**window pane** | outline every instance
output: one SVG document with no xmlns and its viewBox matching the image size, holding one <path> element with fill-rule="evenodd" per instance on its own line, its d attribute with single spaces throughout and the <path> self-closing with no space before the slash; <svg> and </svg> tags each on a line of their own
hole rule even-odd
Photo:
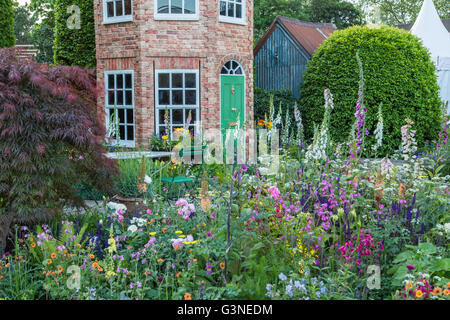
<svg viewBox="0 0 450 320">
<path fill-rule="evenodd" d="M 187 14 L 195 14 L 195 0 L 185 0 L 184 9 L 184 13 Z"/>
<path fill-rule="evenodd" d="M 227 3 L 224 1 L 220 1 L 220 15 L 222 16 L 226 16 L 226 7 Z"/>
<path fill-rule="evenodd" d="M 131 105 L 133 104 L 132 97 L 132 91 L 130 90 L 126 90 L 125 93 L 125 104 L 127 105 Z"/>
<path fill-rule="evenodd" d="M 117 93 L 117 97 L 116 102 L 117 100 L 117 105 L 123 105 L 124 101 L 123 96 L 124 91 L 122 90 L 117 90 L 116 93 Z"/>
<path fill-rule="evenodd" d="M 158 13 L 169 13 L 169 0 L 157 0 L 158 2 Z"/>
<path fill-rule="evenodd" d="M 242 5 L 240 4 L 236 4 L 236 18 L 242 18 Z"/>
<path fill-rule="evenodd" d="M 242 69 L 240 66 L 239 69 L 238 67 L 235 71 L 235 74 L 243 74 Z"/>
<path fill-rule="evenodd" d="M 131 15 L 132 11 L 131 7 L 132 5 L 132 0 L 126 0 L 124 1 L 125 5 L 125 15 Z"/>
<path fill-rule="evenodd" d="M 118 0 L 117 2 L 116 0 L 116 16 L 122 16 L 123 14 L 123 9 L 122 0 Z"/>
<path fill-rule="evenodd" d="M 116 85 L 118 89 L 122 89 L 123 87 L 123 75 L 117 75 L 116 79 L 117 83 Z"/>
<path fill-rule="evenodd" d="M 134 122 L 134 118 L 133 109 L 127 109 L 126 111 L 127 119 L 126 123 L 129 124 L 133 124 Z"/>
<path fill-rule="evenodd" d="M 170 88 L 169 75 L 168 73 L 160 73 L 158 77 L 159 81 L 158 84 L 159 88 Z"/>
<path fill-rule="evenodd" d="M 119 123 L 121 124 L 125 123 L 125 110 L 123 109 L 118 109 L 118 113 Z"/>
<path fill-rule="evenodd" d="M 109 90 L 108 93 L 108 105 L 114 105 L 115 101 L 115 91 L 111 90 Z"/>
<path fill-rule="evenodd" d="M 159 134 L 162 135 L 166 135 L 167 130 L 166 130 L 165 126 L 160 126 L 159 129 Z"/>
<path fill-rule="evenodd" d="M 195 105 L 196 103 L 196 90 L 186 90 L 185 93 L 186 95 L 185 104 L 190 105 Z"/>
<path fill-rule="evenodd" d="M 114 89 L 115 78 L 114 75 L 108 75 L 108 89 Z"/>
<path fill-rule="evenodd" d="M 233 17 L 235 16 L 234 13 L 234 3 L 229 2 L 228 5 L 228 15 L 229 17 Z"/>
<path fill-rule="evenodd" d="M 162 105 L 169 105 L 170 103 L 170 91 L 168 90 L 159 90 L 159 104 Z"/>
<path fill-rule="evenodd" d="M 107 2 L 107 17 L 114 17 L 114 3 L 112 0 L 111 2 Z"/>
<path fill-rule="evenodd" d="M 120 139 L 123 139 L 121 140 L 125 139 L 125 126 L 123 125 L 119 125 L 119 131 Z"/>
<path fill-rule="evenodd" d="M 172 124 L 183 124 L 183 110 L 181 109 L 174 109 L 176 110 L 172 110 Z"/>
<path fill-rule="evenodd" d="M 125 87 L 129 89 L 132 89 L 133 88 L 132 79 L 132 75 L 130 74 L 126 74 L 125 77 Z"/>
<path fill-rule="evenodd" d="M 112 117 L 114 113 L 114 109 L 109 109 L 109 116 L 110 120 L 111 118 Z"/>
<path fill-rule="evenodd" d="M 159 113 L 159 124 L 164 124 L 164 119 L 165 111 L 167 110 L 160 110 L 158 111 Z"/>
<path fill-rule="evenodd" d="M 182 105 L 183 103 L 183 91 L 181 90 L 173 90 L 172 93 L 172 105 Z"/>
<path fill-rule="evenodd" d="M 127 126 L 127 139 L 125 139 L 130 141 L 134 140 L 134 127 L 132 126 Z"/>
<path fill-rule="evenodd" d="M 183 74 L 179 73 L 176 73 L 172 74 L 172 88 L 183 88 Z"/>
<path fill-rule="evenodd" d="M 172 0 L 171 3 L 171 14 L 178 13 L 182 13 L 182 1 L 184 0 Z"/>
<path fill-rule="evenodd" d="M 196 88 L 196 75 L 194 74 L 189 73 L 185 74 L 185 88 Z"/>
</svg>

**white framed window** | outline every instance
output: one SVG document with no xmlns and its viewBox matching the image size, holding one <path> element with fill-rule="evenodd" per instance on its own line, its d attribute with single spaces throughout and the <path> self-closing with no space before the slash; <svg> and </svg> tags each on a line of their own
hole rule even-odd
<svg viewBox="0 0 450 320">
<path fill-rule="evenodd" d="M 133 20 L 133 10 L 132 8 L 133 4 L 133 0 L 103 0 L 103 24 L 115 23 L 124 22 L 128 22 Z"/>
<path fill-rule="evenodd" d="M 154 16 L 155 20 L 199 20 L 199 0 L 154 0 Z"/>
<path fill-rule="evenodd" d="M 156 135 L 168 135 L 171 139 L 175 130 L 179 128 L 184 128 L 188 129 L 193 133 L 198 129 L 196 126 L 200 120 L 199 85 L 199 74 L 198 70 L 191 69 L 183 70 L 156 70 L 155 75 L 155 103 Z M 188 120 L 190 114 L 190 122 Z"/>
<path fill-rule="evenodd" d="M 219 0 L 219 21 L 224 22 L 247 25 L 246 18 L 246 0 Z"/>
<path fill-rule="evenodd" d="M 135 124 L 134 101 L 134 74 L 133 70 L 118 70 L 116 71 L 105 71 L 105 87 L 106 123 L 106 127 L 109 128 L 113 127 L 115 129 L 111 137 L 117 141 L 119 146 L 130 147 L 135 147 Z M 115 125 L 110 123 L 111 120 L 115 120 Z"/>
</svg>

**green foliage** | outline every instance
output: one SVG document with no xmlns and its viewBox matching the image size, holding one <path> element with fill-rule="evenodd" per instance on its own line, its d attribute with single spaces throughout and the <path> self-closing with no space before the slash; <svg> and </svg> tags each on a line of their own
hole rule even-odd
<svg viewBox="0 0 450 320">
<path fill-rule="evenodd" d="M 420 244 L 417 246 L 413 246 L 407 245 L 405 250 L 396 257 L 393 262 L 396 265 L 387 272 L 393 275 L 393 285 L 395 286 L 402 287 L 403 281 L 407 278 L 408 270 L 407 265 L 411 265 L 414 266 L 414 273 L 420 272 L 425 273 L 432 277 L 437 276 L 442 279 L 436 284 L 441 285 L 445 285 L 450 279 L 450 258 L 442 258 L 445 249 L 436 246 L 431 243 L 425 242 Z"/>
<path fill-rule="evenodd" d="M 0 18 L 0 48 L 10 47 L 14 46 L 16 41 L 14 31 L 14 17 L 13 4 L 12 0 L 0 0 L 0 13 L 1 11 Z"/>
<path fill-rule="evenodd" d="M 436 138 L 439 130 L 441 117 L 440 102 L 434 65 L 429 58 L 429 54 L 418 38 L 403 30 L 388 27 L 372 28 L 356 26 L 336 32 L 319 47 L 309 64 L 304 76 L 305 80 L 301 92 L 301 102 L 305 125 L 305 135 L 311 139 L 314 122 L 318 123 L 322 119 L 324 102 L 323 93 L 324 89 L 330 89 L 336 101 L 331 121 L 331 139 L 338 143 L 346 142 L 351 126 L 354 122 L 355 107 L 358 95 L 358 66 L 355 53 L 359 52 L 363 65 L 365 77 L 365 105 L 368 110 L 365 127 L 373 134 L 377 123 L 377 108 L 383 102 L 384 130 L 384 144 L 378 150 L 380 154 L 391 154 L 400 146 L 401 138 L 400 129 L 406 118 L 413 119 L 418 145 L 422 146 L 425 140 L 432 140 Z M 375 143 L 375 136 L 371 133 L 365 141 L 366 150 Z"/>
<path fill-rule="evenodd" d="M 355 7 L 352 3 L 340 0 L 312 0 L 309 9 L 308 7 L 309 13 L 310 21 L 317 22 L 331 23 L 335 24 L 338 29 L 344 29 L 350 26 L 363 24 L 363 20 L 361 12 Z"/>
<path fill-rule="evenodd" d="M 273 96 L 273 105 L 275 109 L 275 113 L 277 113 L 279 109 L 280 103 L 282 108 L 282 119 L 285 120 L 286 111 L 285 111 L 287 107 L 289 110 L 289 115 L 291 119 L 291 123 L 295 123 L 294 114 L 294 109 L 296 104 L 299 105 L 299 100 L 294 97 L 290 91 L 274 91 L 266 90 L 255 87 L 254 94 L 254 118 L 256 122 L 262 119 L 269 121 L 270 113 L 269 107 L 270 105 L 271 96 Z"/>
<path fill-rule="evenodd" d="M 32 33 L 32 40 L 33 44 L 39 51 L 36 57 L 36 61 L 43 63 L 52 64 L 54 55 L 53 51 L 54 33 L 54 20 L 53 16 L 44 18 L 38 25 L 36 25 Z"/>
<path fill-rule="evenodd" d="M 93 0 L 85 0 L 77 1 L 76 4 L 80 10 L 80 22 L 79 29 L 69 29 L 68 24 L 71 25 L 72 18 L 76 17 L 76 12 L 67 9 L 75 3 L 69 0 L 56 0 L 54 5 L 55 15 L 55 30 L 54 53 L 54 60 L 56 64 L 94 68 L 96 67 L 96 56 L 94 15 Z"/>
<path fill-rule="evenodd" d="M 32 44 L 32 33 L 33 27 L 37 20 L 36 16 L 31 13 L 27 6 L 18 6 L 14 8 L 14 15 L 15 21 L 14 30 L 16 38 L 16 44 Z"/>
</svg>

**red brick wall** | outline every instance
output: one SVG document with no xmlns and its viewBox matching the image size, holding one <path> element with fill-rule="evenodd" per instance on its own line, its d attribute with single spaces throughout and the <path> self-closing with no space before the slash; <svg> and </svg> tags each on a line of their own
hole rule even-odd
<svg viewBox="0 0 450 320">
<path fill-rule="evenodd" d="M 103 25 L 103 10 L 102 0 L 95 0 L 95 9 L 98 85 L 104 91 L 104 70 L 134 70 L 135 78 L 135 106 L 136 140 L 138 144 L 146 144 L 149 138 L 154 132 L 154 68 L 159 69 L 198 69 L 200 64 L 200 98 L 201 120 L 205 128 L 220 128 L 220 70 L 225 62 L 232 59 L 239 61 L 245 69 L 246 83 L 246 113 L 253 121 L 253 0 L 246 0 L 247 25 L 241 25 L 219 22 L 219 9 L 218 0 L 199 0 L 199 21 L 154 20 L 154 0 L 133 0 L 133 22 L 127 22 Z M 99 98 L 99 108 L 104 109 L 104 96 Z"/>
</svg>

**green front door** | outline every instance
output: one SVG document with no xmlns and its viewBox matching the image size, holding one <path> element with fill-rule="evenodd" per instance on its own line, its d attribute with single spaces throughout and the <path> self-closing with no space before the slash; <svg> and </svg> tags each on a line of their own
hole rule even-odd
<svg viewBox="0 0 450 320">
<path fill-rule="evenodd" d="M 245 80 L 244 76 L 230 75 L 221 75 L 221 126 L 223 138 L 225 142 L 226 130 L 237 127 L 239 121 L 241 127 L 242 127 L 245 119 Z"/>
</svg>

